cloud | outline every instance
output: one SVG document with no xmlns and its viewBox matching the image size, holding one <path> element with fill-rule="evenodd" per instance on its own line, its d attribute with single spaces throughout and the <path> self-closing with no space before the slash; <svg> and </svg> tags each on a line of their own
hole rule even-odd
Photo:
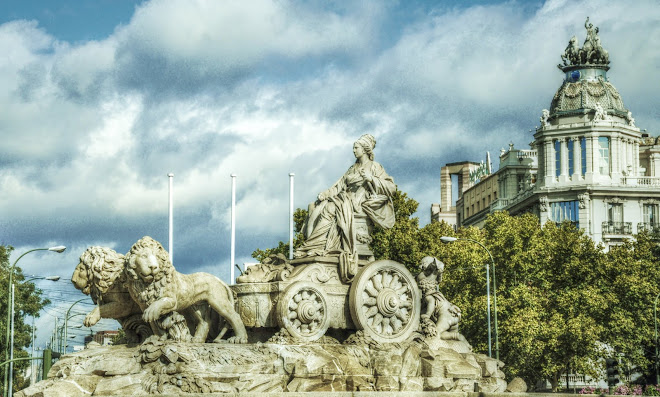
<svg viewBox="0 0 660 397">
<path fill-rule="evenodd" d="M 430 203 L 439 201 L 439 169 L 445 163 L 464 160 L 481 161 L 489 150 L 496 165 L 498 149 L 512 142 L 523 149 L 533 138 L 529 130 L 537 125 L 541 109 L 547 108 L 563 77 L 556 66 L 569 38 L 575 34 L 583 41 L 586 14 L 597 26 L 612 60 L 610 77 L 640 126 L 657 135 L 660 123 L 653 79 L 660 65 L 658 10 L 651 2 L 551 1 L 529 7 L 513 2 L 407 11 L 402 18 L 390 4 L 366 3 L 343 8 L 333 3 L 160 1 L 144 2 L 126 25 L 119 25 L 111 36 L 95 41 L 70 43 L 57 40 L 33 21 L 16 21 L 0 25 L 0 51 L 11 56 L 0 58 L 0 131 L 4 139 L 0 149 L 0 191 L 0 214 L 0 235 L 5 243 L 27 248 L 55 241 L 71 246 L 66 263 L 71 273 L 79 255 L 87 246 L 106 241 L 123 253 L 139 238 L 148 234 L 167 245 L 168 172 L 175 173 L 175 263 L 182 272 L 216 268 L 219 276 L 228 277 L 231 173 L 237 173 L 237 261 L 249 261 L 251 251 L 288 239 L 288 173 L 296 172 L 295 205 L 305 209 L 318 193 L 333 184 L 353 162 L 351 143 L 365 132 L 377 136 L 376 158 L 404 191 L 420 202 L 418 215 L 428 223 Z M 28 261 L 25 268 L 39 274 L 45 268 Z"/>
</svg>

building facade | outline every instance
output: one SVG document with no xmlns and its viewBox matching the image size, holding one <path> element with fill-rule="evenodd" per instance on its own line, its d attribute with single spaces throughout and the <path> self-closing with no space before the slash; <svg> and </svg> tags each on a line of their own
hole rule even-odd
<svg viewBox="0 0 660 397">
<path fill-rule="evenodd" d="M 617 244 L 644 229 L 657 230 L 660 226 L 658 207 L 660 203 L 660 140 L 651 137 L 637 127 L 631 113 L 625 106 L 622 98 L 607 76 L 609 68 L 609 54 L 601 46 L 597 28 L 586 22 L 587 36 L 583 48 L 577 48 L 577 38 L 572 38 L 562 58 L 563 63 L 558 66 L 564 74 L 564 80 L 551 101 L 550 110 L 542 110 L 541 124 L 535 131 L 530 150 L 518 150 L 512 146 L 500 153 L 500 164 L 497 172 L 464 191 L 456 206 L 458 226 L 481 226 L 487 214 L 494 211 L 505 210 L 514 215 L 530 211 L 540 217 L 540 223 L 570 221 L 598 242 L 607 246 Z"/>
</svg>

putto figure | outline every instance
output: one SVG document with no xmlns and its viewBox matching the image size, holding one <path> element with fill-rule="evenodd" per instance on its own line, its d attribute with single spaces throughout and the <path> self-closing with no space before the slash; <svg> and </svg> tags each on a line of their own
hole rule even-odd
<svg viewBox="0 0 660 397">
<path fill-rule="evenodd" d="M 356 241 L 367 242 L 371 239 L 368 233 L 356 232 L 355 221 L 356 215 L 366 215 L 374 224 L 384 228 L 391 228 L 395 221 L 392 197 L 396 190 L 394 182 L 381 165 L 374 160 L 375 138 L 369 134 L 364 134 L 355 143 L 352 150 L 357 160 L 332 187 L 318 194 L 317 201 L 310 204 L 308 216 L 303 227 L 303 232 L 306 238 L 305 244 L 296 250 L 295 257 L 300 258 L 319 256 L 339 256 L 339 273 L 343 282 L 349 282 L 357 272 L 358 264 L 358 256 L 356 250 Z"/>
<path fill-rule="evenodd" d="M 438 337 L 444 340 L 453 340 L 463 342 L 469 345 L 464 336 L 459 333 L 458 329 L 458 325 L 461 318 L 461 309 L 447 300 L 438 290 L 438 285 L 441 281 L 444 270 L 444 263 L 433 257 L 428 256 L 423 258 L 420 264 L 420 272 L 417 277 L 417 282 L 422 294 L 422 313 L 420 317 L 421 327 L 424 334 L 427 338 L 434 338 Z"/>
</svg>

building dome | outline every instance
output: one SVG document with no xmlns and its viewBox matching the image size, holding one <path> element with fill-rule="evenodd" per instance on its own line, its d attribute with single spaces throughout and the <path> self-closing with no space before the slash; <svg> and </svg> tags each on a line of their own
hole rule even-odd
<svg viewBox="0 0 660 397">
<path fill-rule="evenodd" d="M 626 118 L 629 111 L 624 107 L 623 100 L 615 87 L 609 82 L 606 74 L 609 69 L 609 53 L 602 47 L 598 33 L 598 27 L 594 27 L 587 18 L 585 25 L 587 36 L 582 48 L 578 48 L 576 35 L 572 37 L 562 57 L 563 63 L 557 66 L 565 73 L 564 82 L 554 96 L 551 105 L 549 114 L 550 118 L 590 113 L 599 110 L 603 110 L 608 114 Z"/>
<path fill-rule="evenodd" d="M 623 101 L 618 91 L 607 79 L 605 68 L 586 67 L 579 67 L 566 71 L 566 77 L 562 85 L 556 93 L 553 98 L 550 109 L 551 116 L 569 115 L 579 113 L 586 113 L 591 110 L 595 111 L 598 103 L 605 110 L 612 114 L 623 117 L 627 115 L 627 111 L 624 106 Z"/>
</svg>

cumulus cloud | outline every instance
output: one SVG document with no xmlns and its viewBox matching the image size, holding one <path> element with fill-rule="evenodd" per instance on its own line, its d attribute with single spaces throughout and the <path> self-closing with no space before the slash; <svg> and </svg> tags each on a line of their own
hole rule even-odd
<svg viewBox="0 0 660 397">
<path fill-rule="evenodd" d="M 89 245 L 105 243 L 123 253 L 141 236 L 150 235 L 167 245 L 168 172 L 175 173 L 175 263 L 183 273 L 204 269 L 228 280 L 231 173 L 237 173 L 237 263 L 250 261 L 250 252 L 288 238 L 288 173 L 296 172 L 295 204 L 303 208 L 342 174 L 354 160 L 351 148 L 354 139 L 367 132 L 377 136 L 376 156 L 402 190 L 418 200 L 422 223 L 428 222 L 430 203 L 439 201 L 439 169 L 445 163 L 463 160 L 481 161 L 489 150 L 496 165 L 498 150 L 512 142 L 523 148 L 532 140 L 531 130 L 563 79 L 556 66 L 569 38 L 575 34 L 583 41 L 585 16 L 590 15 L 613 62 L 609 75 L 641 127 L 657 136 L 660 124 L 653 80 L 660 64 L 658 9 L 649 1 L 630 4 L 621 2 L 550 0 L 533 8 L 513 2 L 409 11 L 403 19 L 389 3 L 366 3 L 343 8 L 319 2 L 299 3 L 259 0 L 248 2 L 179 1 L 152 0 L 138 7 L 129 22 L 101 40 L 71 43 L 58 40 L 33 21 L 13 21 L 0 26 L 0 63 L 0 131 L 5 138 L 0 148 L 0 190 L 11 193 L 0 195 L 0 242 L 26 249 L 55 242 L 72 246 L 53 268 L 74 268 L 79 254 Z M 27 260 L 24 267 L 37 274 L 51 267 Z"/>
</svg>

